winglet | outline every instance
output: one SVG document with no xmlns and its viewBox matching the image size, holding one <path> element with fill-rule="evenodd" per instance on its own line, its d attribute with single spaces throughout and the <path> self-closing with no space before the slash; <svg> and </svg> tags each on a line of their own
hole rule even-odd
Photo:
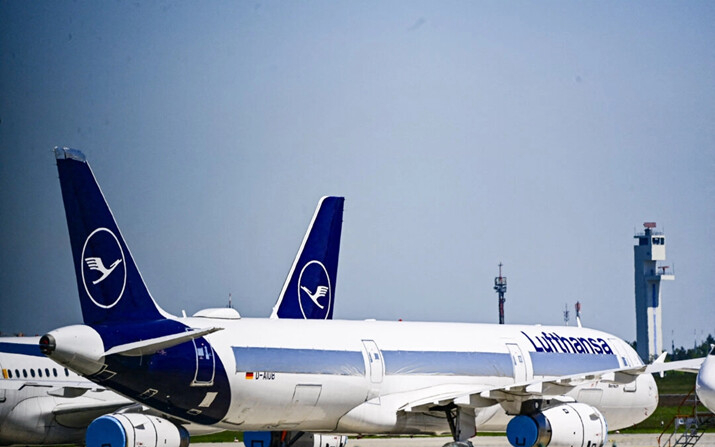
<svg viewBox="0 0 715 447">
<path fill-rule="evenodd" d="M 335 294 L 344 200 L 342 197 L 322 197 L 319 202 L 309 226 L 272 313 L 270 318 L 317 319 L 331 319 L 333 314 L 333 306 Z"/>
</svg>

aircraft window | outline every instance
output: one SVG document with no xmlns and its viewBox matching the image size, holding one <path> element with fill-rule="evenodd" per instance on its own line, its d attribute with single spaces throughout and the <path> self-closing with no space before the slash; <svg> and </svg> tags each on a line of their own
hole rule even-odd
<svg viewBox="0 0 715 447">
<path fill-rule="evenodd" d="M 56 368 L 53 368 L 53 373 L 54 377 L 57 377 L 58 375 Z"/>
<path fill-rule="evenodd" d="M 38 368 L 38 376 L 41 377 L 42 377 L 42 369 L 40 368 Z"/>
<path fill-rule="evenodd" d="M 64 368 L 65 374 L 67 376 L 69 376 L 69 372 L 67 368 Z"/>
<path fill-rule="evenodd" d="M 35 373 L 34 368 L 32 369 L 30 369 L 30 373 L 33 378 L 35 377 Z"/>
<path fill-rule="evenodd" d="M 23 369 L 23 377 L 26 378 L 28 377 L 27 370 L 25 369 Z"/>
<path fill-rule="evenodd" d="M 19 369 L 18 371 L 16 368 L 15 373 L 16 378 L 20 378 L 20 376 Z"/>
<path fill-rule="evenodd" d="M 50 373 L 48 368 L 45 368 L 45 373 L 46 377 L 50 377 Z"/>
<path fill-rule="evenodd" d="M 13 378 L 12 374 L 12 370 L 7 369 L 9 370 L 7 370 L 8 374 L 8 378 L 12 379 Z"/>
</svg>

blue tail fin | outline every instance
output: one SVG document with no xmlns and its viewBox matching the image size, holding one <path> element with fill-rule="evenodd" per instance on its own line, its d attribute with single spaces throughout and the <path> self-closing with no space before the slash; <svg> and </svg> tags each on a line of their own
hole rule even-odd
<svg viewBox="0 0 715 447">
<path fill-rule="evenodd" d="M 270 318 L 319 319 L 332 319 L 334 303 L 343 211 L 344 197 L 322 197 L 319 202 L 310 225 Z"/>
<path fill-rule="evenodd" d="M 55 153 L 68 226 L 83 317 L 85 324 L 96 324 L 125 321 L 142 321 L 163 319 L 166 315 L 154 301 L 144 283 L 98 184 L 84 155 L 79 151 L 67 148 L 55 148 Z"/>
</svg>

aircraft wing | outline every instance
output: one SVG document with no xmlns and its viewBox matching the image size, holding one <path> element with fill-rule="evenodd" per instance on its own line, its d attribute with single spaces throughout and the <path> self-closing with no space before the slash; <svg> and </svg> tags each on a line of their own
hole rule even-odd
<svg viewBox="0 0 715 447">
<path fill-rule="evenodd" d="M 554 377 L 543 378 L 501 386 L 484 386 L 468 388 L 464 385 L 446 385 L 421 390 L 404 396 L 407 400 L 397 406 L 397 411 L 414 412 L 426 412 L 440 410 L 448 406 L 454 406 L 470 408 L 483 408 L 499 403 L 510 413 L 518 413 L 522 402 L 531 399 L 560 399 L 565 401 L 574 400 L 564 395 L 575 387 L 600 381 L 617 384 L 627 384 L 633 382 L 641 374 L 662 372 L 676 370 L 696 373 L 704 358 L 663 363 L 664 355 L 660 358 L 651 364 L 634 367 L 627 367 Z"/>
<path fill-rule="evenodd" d="M 699 369 L 705 358 L 690 359 L 670 362 L 665 363 L 656 361 L 646 367 L 646 372 L 651 373 L 657 373 L 674 370 L 679 371 L 697 374 Z"/>
</svg>

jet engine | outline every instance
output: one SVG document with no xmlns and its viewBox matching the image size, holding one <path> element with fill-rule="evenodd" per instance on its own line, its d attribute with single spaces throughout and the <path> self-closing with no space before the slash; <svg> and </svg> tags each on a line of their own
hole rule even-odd
<svg viewBox="0 0 715 447">
<path fill-rule="evenodd" d="M 266 431 L 264 432 L 244 432 L 243 442 L 246 447 L 282 447 L 289 444 L 297 435 L 299 437 L 290 445 L 293 447 L 345 447 L 347 444 L 348 437 L 341 435 L 323 434 L 296 432 L 284 432 L 280 431 L 270 432 Z"/>
<path fill-rule="evenodd" d="M 190 439 L 188 431 L 183 427 L 176 425 L 165 419 L 154 416 L 136 413 L 116 413 L 99 417 L 90 424 L 86 433 L 86 447 L 188 447 Z"/>
<path fill-rule="evenodd" d="M 607 435 L 607 425 L 603 416 L 597 409 L 582 403 L 565 403 L 530 414 L 523 414 L 515 416 L 507 426 L 506 435 L 512 446 L 517 447 L 547 446 L 556 447 L 602 447 L 606 441 Z"/>
</svg>

